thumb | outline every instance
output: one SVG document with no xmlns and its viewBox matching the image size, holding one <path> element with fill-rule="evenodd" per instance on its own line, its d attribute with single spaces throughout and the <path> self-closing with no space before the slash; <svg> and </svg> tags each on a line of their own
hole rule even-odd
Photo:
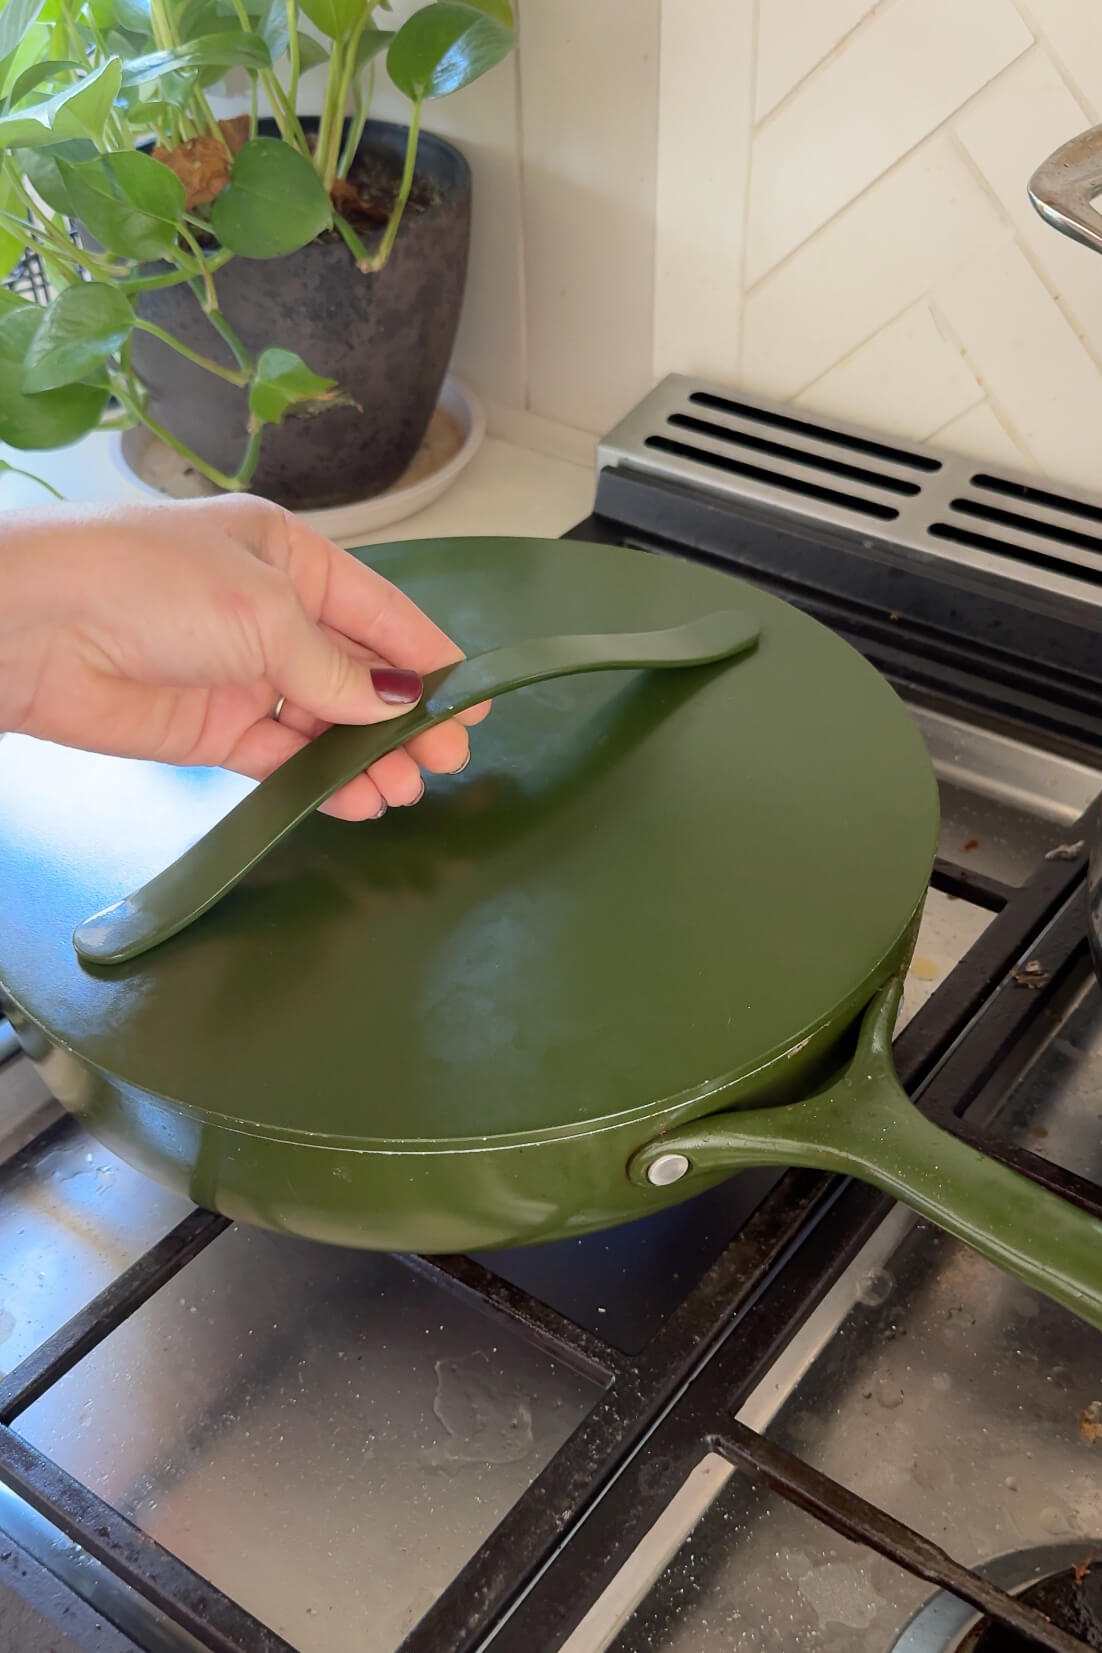
<svg viewBox="0 0 1102 1653">
<path fill-rule="evenodd" d="M 280 626 L 279 646 L 265 649 L 270 663 L 268 678 L 280 695 L 326 723 L 366 724 L 394 718 L 411 709 L 421 698 L 424 686 L 418 673 L 358 658 L 340 646 L 335 637 L 315 624 L 298 604 L 289 622 Z"/>
</svg>

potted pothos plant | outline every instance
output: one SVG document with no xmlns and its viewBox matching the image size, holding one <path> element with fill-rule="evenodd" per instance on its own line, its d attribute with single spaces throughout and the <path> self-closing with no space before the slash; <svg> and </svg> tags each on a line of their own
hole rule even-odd
<svg viewBox="0 0 1102 1653">
<path fill-rule="evenodd" d="M 510 0 L 430 0 L 390 27 L 390 0 L 0 0 L 0 278 L 29 250 L 41 259 L 53 296 L 44 309 L 0 288 L 0 441 L 22 451 L 61 447 L 100 426 L 145 426 L 221 489 L 253 489 L 292 507 L 311 508 L 366 497 L 393 483 L 414 456 L 432 416 L 451 354 L 465 281 L 470 205 L 469 168 L 454 148 L 421 130 L 425 104 L 465 86 L 496 65 L 515 43 Z M 368 119 L 374 77 L 382 68 L 411 105 L 408 127 Z M 211 90 L 232 69 L 246 72 L 249 110 L 217 118 Z M 299 113 L 302 75 L 327 64 L 320 116 Z"/>
</svg>

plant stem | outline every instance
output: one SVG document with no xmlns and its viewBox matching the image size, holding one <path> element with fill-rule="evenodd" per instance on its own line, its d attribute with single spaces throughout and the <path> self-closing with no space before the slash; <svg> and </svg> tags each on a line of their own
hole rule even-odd
<svg viewBox="0 0 1102 1653">
<path fill-rule="evenodd" d="M 133 428 L 140 422 L 137 414 L 124 413 L 124 414 L 103 418 L 96 428 L 98 431 L 110 433 L 120 431 L 125 431 Z"/>
<path fill-rule="evenodd" d="M 122 279 L 115 283 L 126 292 L 155 291 L 187 283 L 197 284 L 201 303 L 203 291 L 201 274 L 197 267 L 188 267 L 178 262 L 177 270 L 162 275 L 149 277 L 137 276 Z M 212 254 L 207 261 L 207 268 L 212 274 L 229 262 L 233 255 L 224 248 Z"/>
<path fill-rule="evenodd" d="M 114 282 L 119 279 L 120 268 L 76 247 L 69 238 L 57 231 L 49 220 L 36 215 L 30 220 L 0 208 L 0 225 L 5 225 L 21 238 L 28 247 L 44 258 L 53 258 L 56 267 L 66 270 L 66 286 L 79 279 L 81 267 L 86 267 L 96 278 Z"/>
<path fill-rule="evenodd" d="M 119 375 L 112 375 L 112 386 L 117 399 L 126 411 L 146 427 L 155 436 L 181 455 L 196 469 L 219 487 L 232 493 L 246 489 L 259 457 L 262 430 L 250 431 L 247 449 L 237 472 L 232 475 L 227 474 L 203 459 L 176 437 L 156 419 L 137 404 L 125 382 L 119 382 Z"/>
<path fill-rule="evenodd" d="M 44 237 L 56 251 L 59 258 L 72 264 L 75 268 L 82 264 L 94 272 L 101 273 L 111 279 L 119 268 L 100 255 L 77 248 L 70 237 L 56 223 L 53 215 L 35 200 L 25 186 L 22 175 L 11 158 L 7 155 L 4 159 L 3 177 L 27 213 L 29 222 L 18 218 L 16 214 L 4 215 L 22 226 L 21 233 L 32 232 Z"/>
<path fill-rule="evenodd" d="M 205 312 L 211 325 L 227 345 L 242 371 L 248 375 L 252 373 L 255 365 L 250 354 L 222 312 L 217 308 L 211 311 Z M 202 304 L 203 291 L 198 279 L 189 283 L 193 292 Z"/>
<path fill-rule="evenodd" d="M 228 369 L 212 359 L 194 351 L 163 329 L 151 322 L 138 318 L 134 324 L 136 329 L 155 337 L 191 362 L 226 381 L 239 387 L 245 387 L 250 376 L 248 371 L 243 369 Z"/>
<path fill-rule="evenodd" d="M 181 222 L 180 229 L 181 236 L 187 245 L 198 267 L 205 295 L 201 302 L 207 313 L 217 308 L 217 295 L 214 286 L 210 268 L 196 239 L 185 223 Z"/>
<path fill-rule="evenodd" d="M 333 224 L 352 254 L 358 267 L 364 274 L 371 269 L 371 255 L 351 223 L 335 210 L 333 216 Z"/>
<path fill-rule="evenodd" d="M 199 109 L 199 118 L 197 122 L 193 111 L 188 109 L 187 104 L 180 106 L 176 112 L 177 137 L 180 142 L 198 135 L 206 123 L 218 141 L 225 141 L 197 82 L 187 101 Z M 155 45 L 161 50 L 171 50 L 179 44 L 173 20 L 171 0 L 150 0 L 150 18 Z"/>
<path fill-rule="evenodd" d="M 343 151 L 338 163 L 337 176 L 346 179 L 358 152 L 374 92 L 375 78 L 375 64 L 374 59 L 369 66 L 366 89 L 361 81 L 357 82 L 354 92 L 352 117 L 350 121 Z"/>
<path fill-rule="evenodd" d="M 194 103 L 198 109 L 200 124 L 205 124 L 210 135 L 229 153 L 229 148 L 224 134 L 202 89 L 196 84 L 191 95 Z"/>
<path fill-rule="evenodd" d="M 335 106 L 332 113 L 332 122 L 324 152 L 319 141 L 318 159 L 322 164 L 322 179 L 327 191 L 331 188 L 337 173 L 342 128 L 355 69 L 355 61 L 360 39 L 370 14 L 369 9 L 365 7 L 363 15 L 350 33 L 344 48 L 344 59 L 341 70 Z"/>
<path fill-rule="evenodd" d="M 107 129 L 112 138 L 114 148 L 125 149 L 132 147 L 131 138 L 119 113 L 112 108 L 107 118 Z M 90 35 L 101 62 L 107 60 L 111 55 L 101 30 L 97 26 L 90 7 L 85 10 L 84 24 Z M 83 59 L 83 50 L 78 54 L 78 58 Z M 75 37 L 79 43 L 79 34 Z"/>
<path fill-rule="evenodd" d="M 290 92 L 285 91 L 273 69 L 259 71 L 260 81 L 264 88 L 282 138 L 309 159 L 309 149 L 295 109 L 299 68 L 299 44 L 293 14 L 293 0 L 287 0 L 289 17 L 289 54 L 291 59 L 292 79 Z M 239 23 L 244 30 L 250 30 L 253 25 L 241 0 L 231 0 Z M 254 108 L 251 112 L 251 136 L 256 134 L 256 113 Z M 256 89 L 256 76 L 250 76 L 254 98 Z"/>
<path fill-rule="evenodd" d="M 246 489 L 259 461 L 264 425 L 258 421 L 254 426 L 251 420 L 248 429 L 248 440 L 245 453 L 235 475 L 235 485 L 238 490 Z"/>
<path fill-rule="evenodd" d="M 413 102 L 402 178 L 398 195 L 385 229 L 378 251 L 367 263 L 365 273 L 377 272 L 386 264 L 395 241 L 403 214 L 411 191 L 414 175 L 421 116 L 423 104 L 421 98 Z"/>
<path fill-rule="evenodd" d="M 251 376 L 255 365 L 249 353 L 221 311 L 216 310 L 208 314 L 208 319 L 230 350 L 247 380 Z"/>
<path fill-rule="evenodd" d="M 287 90 L 287 98 L 291 109 L 297 113 L 297 99 L 301 65 L 297 18 L 297 0 L 285 0 L 288 34 L 288 53 L 290 69 L 289 84 Z"/>
<path fill-rule="evenodd" d="M 258 107 L 258 77 L 255 72 L 249 75 L 250 93 L 249 118 L 249 134 L 251 139 L 257 137 L 259 120 Z"/>
<path fill-rule="evenodd" d="M 333 120 L 334 105 L 338 90 L 341 71 L 341 45 L 334 40 L 327 69 L 325 93 L 319 122 L 313 162 L 320 175 L 323 175 L 324 159 L 328 149 L 330 132 Z"/>
<path fill-rule="evenodd" d="M 0 474 L 9 474 L 18 476 L 37 484 L 53 496 L 56 500 L 64 502 L 64 496 L 47 480 L 28 471 L 5 461 L 0 461 Z"/>
</svg>

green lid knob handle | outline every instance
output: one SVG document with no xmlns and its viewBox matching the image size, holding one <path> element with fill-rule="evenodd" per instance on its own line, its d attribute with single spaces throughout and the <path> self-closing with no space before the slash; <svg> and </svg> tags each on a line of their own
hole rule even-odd
<svg viewBox="0 0 1102 1653">
<path fill-rule="evenodd" d="M 600 670 L 680 668 L 718 663 L 753 651 L 759 638 L 759 622 L 741 612 L 723 610 L 668 629 L 636 633 L 554 637 L 516 643 L 448 666 L 425 677 L 422 701 L 406 715 L 379 724 L 335 726 L 310 743 L 266 779 L 172 865 L 130 895 L 83 921 L 73 933 L 73 944 L 80 959 L 98 965 L 124 964 L 183 930 L 213 906 L 305 818 L 348 781 L 392 750 L 467 708 L 520 687 L 557 677 Z"/>
</svg>

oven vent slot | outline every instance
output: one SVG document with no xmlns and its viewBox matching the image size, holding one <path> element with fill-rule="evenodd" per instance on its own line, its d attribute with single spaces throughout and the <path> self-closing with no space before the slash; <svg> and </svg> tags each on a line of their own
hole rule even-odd
<svg viewBox="0 0 1102 1653">
<path fill-rule="evenodd" d="M 1075 501 L 1026 484 L 981 472 L 970 478 L 971 487 L 1020 504 L 1027 509 L 1012 509 L 971 493 L 954 496 L 947 504 L 951 519 L 931 522 L 929 532 L 935 538 L 955 544 L 989 550 L 1033 568 L 1057 570 L 1067 576 L 1102 588 L 1102 508 L 1085 501 Z M 1100 532 L 1091 532 L 1079 525 L 1085 522 L 1099 522 Z M 1038 507 L 1037 515 L 1029 512 L 1028 506 Z"/>
<path fill-rule="evenodd" d="M 698 391 L 691 394 L 688 400 L 694 405 L 708 407 L 763 426 L 777 428 L 796 435 L 854 451 L 926 472 L 938 471 L 941 467 L 941 460 L 932 454 L 910 452 L 865 435 L 834 429 L 788 413 L 781 413 L 766 407 Z"/>
<path fill-rule="evenodd" d="M 1102 505 L 1054 494 L 1030 484 L 979 472 L 970 479 L 974 487 L 1043 507 L 1049 507 L 1067 514 L 1095 522 L 1102 526 Z"/>
<path fill-rule="evenodd" d="M 778 488 L 811 500 L 817 500 L 885 521 L 895 520 L 899 514 L 898 509 L 878 501 L 840 492 L 801 475 L 751 464 L 728 453 L 716 452 L 663 436 L 653 436 L 646 439 L 646 445 L 650 450 L 678 456 L 699 464 Z"/>
<path fill-rule="evenodd" d="M 734 523 L 762 518 L 890 563 L 920 565 L 964 586 L 998 591 L 1016 601 L 1062 613 L 1075 609 L 1078 622 L 1102 627 L 1102 498 L 1079 490 L 1056 491 L 1027 476 L 981 469 L 961 456 L 907 443 L 740 391 L 735 393 L 675 374 L 664 380 L 598 445 L 598 468 L 647 475 L 727 503 Z M 638 509 L 645 519 L 646 495 L 640 491 Z"/>
</svg>

